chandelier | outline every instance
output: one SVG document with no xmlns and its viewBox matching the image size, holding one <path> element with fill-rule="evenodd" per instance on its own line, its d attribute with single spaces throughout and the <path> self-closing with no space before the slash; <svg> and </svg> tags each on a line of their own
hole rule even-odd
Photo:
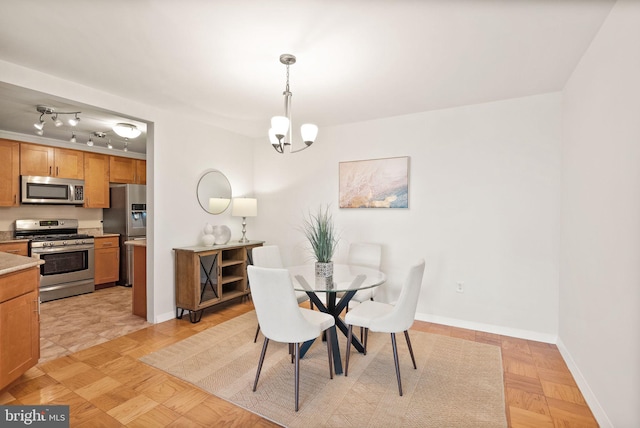
<svg viewBox="0 0 640 428">
<path fill-rule="evenodd" d="M 289 88 L 289 66 L 296 63 L 296 56 L 289 54 L 282 54 L 279 61 L 286 66 L 286 85 L 284 93 L 283 91 L 284 98 L 285 116 L 274 116 L 271 120 L 271 127 L 268 132 L 269 140 L 275 150 L 279 153 L 284 153 L 285 146 L 289 146 L 290 153 L 295 153 L 303 150 L 309 147 L 315 141 L 319 127 L 313 124 L 303 124 L 301 127 L 301 135 L 305 146 L 293 151 L 292 140 L 291 100 L 292 94 Z"/>
</svg>

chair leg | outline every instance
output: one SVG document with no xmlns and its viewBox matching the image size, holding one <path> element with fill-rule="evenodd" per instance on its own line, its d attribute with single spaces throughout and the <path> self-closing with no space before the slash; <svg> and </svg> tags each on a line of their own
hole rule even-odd
<svg viewBox="0 0 640 428">
<path fill-rule="evenodd" d="M 293 365 L 294 361 L 294 345 L 293 343 L 289 343 L 289 353 L 291 358 L 291 362 Z"/>
<path fill-rule="evenodd" d="M 269 339 L 265 337 L 262 350 L 260 357 L 256 375 L 253 387 L 253 392 L 255 392 L 257 387 L 258 380 L 260 375 L 267 348 L 269 341 Z"/>
<path fill-rule="evenodd" d="M 360 339 L 361 343 L 365 344 L 364 343 L 363 341 L 364 337 L 364 328 L 362 327 L 360 327 Z"/>
<path fill-rule="evenodd" d="M 411 342 L 409 337 L 408 330 L 405 330 L 404 333 L 408 347 L 413 364 L 415 370 L 416 368 L 417 370 L 416 360 L 415 362 L 414 354 L 412 348 Z"/>
<path fill-rule="evenodd" d="M 299 374 L 300 352 L 300 348 L 299 343 L 294 343 L 295 353 L 295 376 L 294 374 L 295 382 L 295 411 L 297 412 L 299 408 Z"/>
<path fill-rule="evenodd" d="M 346 378 L 348 375 L 348 369 L 349 365 L 350 353 L 352 337 L 352 332 L 353 326 L 349 325 L 348 329 L 347 342 L 346 348 L 345 367 L 344 374 Z"/>
<path fill-rule="evenodd" d="M 391 338 L 394 358 L 396 373 L 398 385 L 399 393 L 400 396 L 402 396 L 402 389 L 400 373 L 398 354 L 397 350 L 396 337 L 395 333 L 391 333 Z"/>
<path fill-rule="evenodd" d="M 328 359 L 329 365 L 330 379 L 333 379 L 333 370 L 334 372 L 333 366 L 332 345 L 332 337 L 331 328 L 330 328 L 328 329 L 327 330 L 327 343 Z"/>
<path fill-rule="evenodd" d="M 254 343 L 258 342 L 257 341 L 258 336 L 260 331 L 260 326 L 258 323 L 254 339 Z"/>
<path fill-rule="evenodd" d="M 365 328 L 364 333 L 364 337 L 363 346 L 364 350 L 363 354 L 366 355 L 367 353 L 367 349 L 368 337 L 369 329 L 367 328 Z"/>
</svg>

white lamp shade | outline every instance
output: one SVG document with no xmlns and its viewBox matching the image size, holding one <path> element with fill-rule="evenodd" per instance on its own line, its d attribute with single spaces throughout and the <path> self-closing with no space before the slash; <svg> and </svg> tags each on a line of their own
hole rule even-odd
<svg viewBox="0 0 640 428">
<path fill-rule="evenodd" d="M 289 119 L 284 116 L 274 116 L 271 120 L 271 126 L 273 130 L 275 135 L 279 135 L 284 136 L 287 134 L 289 127 Z"/>
<path fill-rule="evenodd" d="M 120 137 L 132 139 L 137 137 L 142 133 L 135 125 L 126 123 L 118 123 L 112 127 L 113 129 Z"/>
<path fill-rule="evenodd" d="M 275 145 L 279 145 L 279 142 L 277 138 L 273 129 L 274 128 L 270 128 L 268 132 L 268 135 L 270 144 Z"/>
<path fill-rule="evenodd" d="M 257 199 L 253 198 L 233 198 L 232 216 L 245 217 L 252 217 L 257 216 Z"/>
<path fill-rule="evenodd" d="M 314 142 L 317 136 L 318 131 L 318 127 L 316 125 L 312 124 L 303 124 L 301 127 L 301 132 L 302 138 L 304 142 Z"/>
<path fill-rule="evenodd" d="M 221 213 L 226 210 L 230 202 L 230 199 L 222 198 L 209 198 L 209 212 L 212 213 L 216 214 Z"/>
</svg>

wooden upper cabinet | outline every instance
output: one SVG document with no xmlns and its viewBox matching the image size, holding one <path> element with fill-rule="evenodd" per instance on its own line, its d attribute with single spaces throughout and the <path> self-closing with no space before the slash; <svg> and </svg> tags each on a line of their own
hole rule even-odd
<svg viewBox="0 0 640 428">
<path fill-rule="evenodd" d="M 0 206 L 19 206 L 20 180 L 20 171 L 19 167 L 20 157 L 20 143 L 15 141 L 0 139 Z"/>
<path fill-rule="evenodd" d="M 54 148 L 54 158 L 55 176 L 59 177 L 79 179 L 84 179 L 84 152 L 68 149 Z"/>
<path fill-rule="evenodd" d="M 20 175 L 47 176 L 76 179 L 84 179 L 84 152 L 76 150 L 57 148 L 32 144 L 21 143 L 20 152 Z"/>
<path fill-rule="evenodd" d="M 109 156 L 95 153 L 84 153 L 84 160 L 85 194 L 85 200 L 84 207 L 89 208 L 109 208 L 110 204 L 109 183 Z"/>
<path fill-rule="evenodd" d="M 146 161 L 144 160 L 136 160 L 136 175 L 137 183 L 140 184 L 145 184 L 146 186 Z"/>
<path fill-rule="evenodd" d="M 117 156 L 110 156 L 110 182 L 114 183 L 135 184 L 146 184 L 146 161 L 142 160 Z"/>
</svg>

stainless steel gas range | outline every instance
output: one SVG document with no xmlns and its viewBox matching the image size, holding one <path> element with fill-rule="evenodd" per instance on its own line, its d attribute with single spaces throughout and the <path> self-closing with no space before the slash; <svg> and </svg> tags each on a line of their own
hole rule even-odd
<svg viewBox="0 0 640 428">
<path fill-rule="evenodd" d="M 29 239 L 29 255 L 45 261 L 40 267 L 40 296 L 42 302 L 93 292 L 95 288 L 94 281 L 94 238 L 88 235 L 78 234 L 78 221 L 74 219 L 29 219 L 25 220 L 16 220 L 15 235 L 16 239 Z"/>
</svg>

